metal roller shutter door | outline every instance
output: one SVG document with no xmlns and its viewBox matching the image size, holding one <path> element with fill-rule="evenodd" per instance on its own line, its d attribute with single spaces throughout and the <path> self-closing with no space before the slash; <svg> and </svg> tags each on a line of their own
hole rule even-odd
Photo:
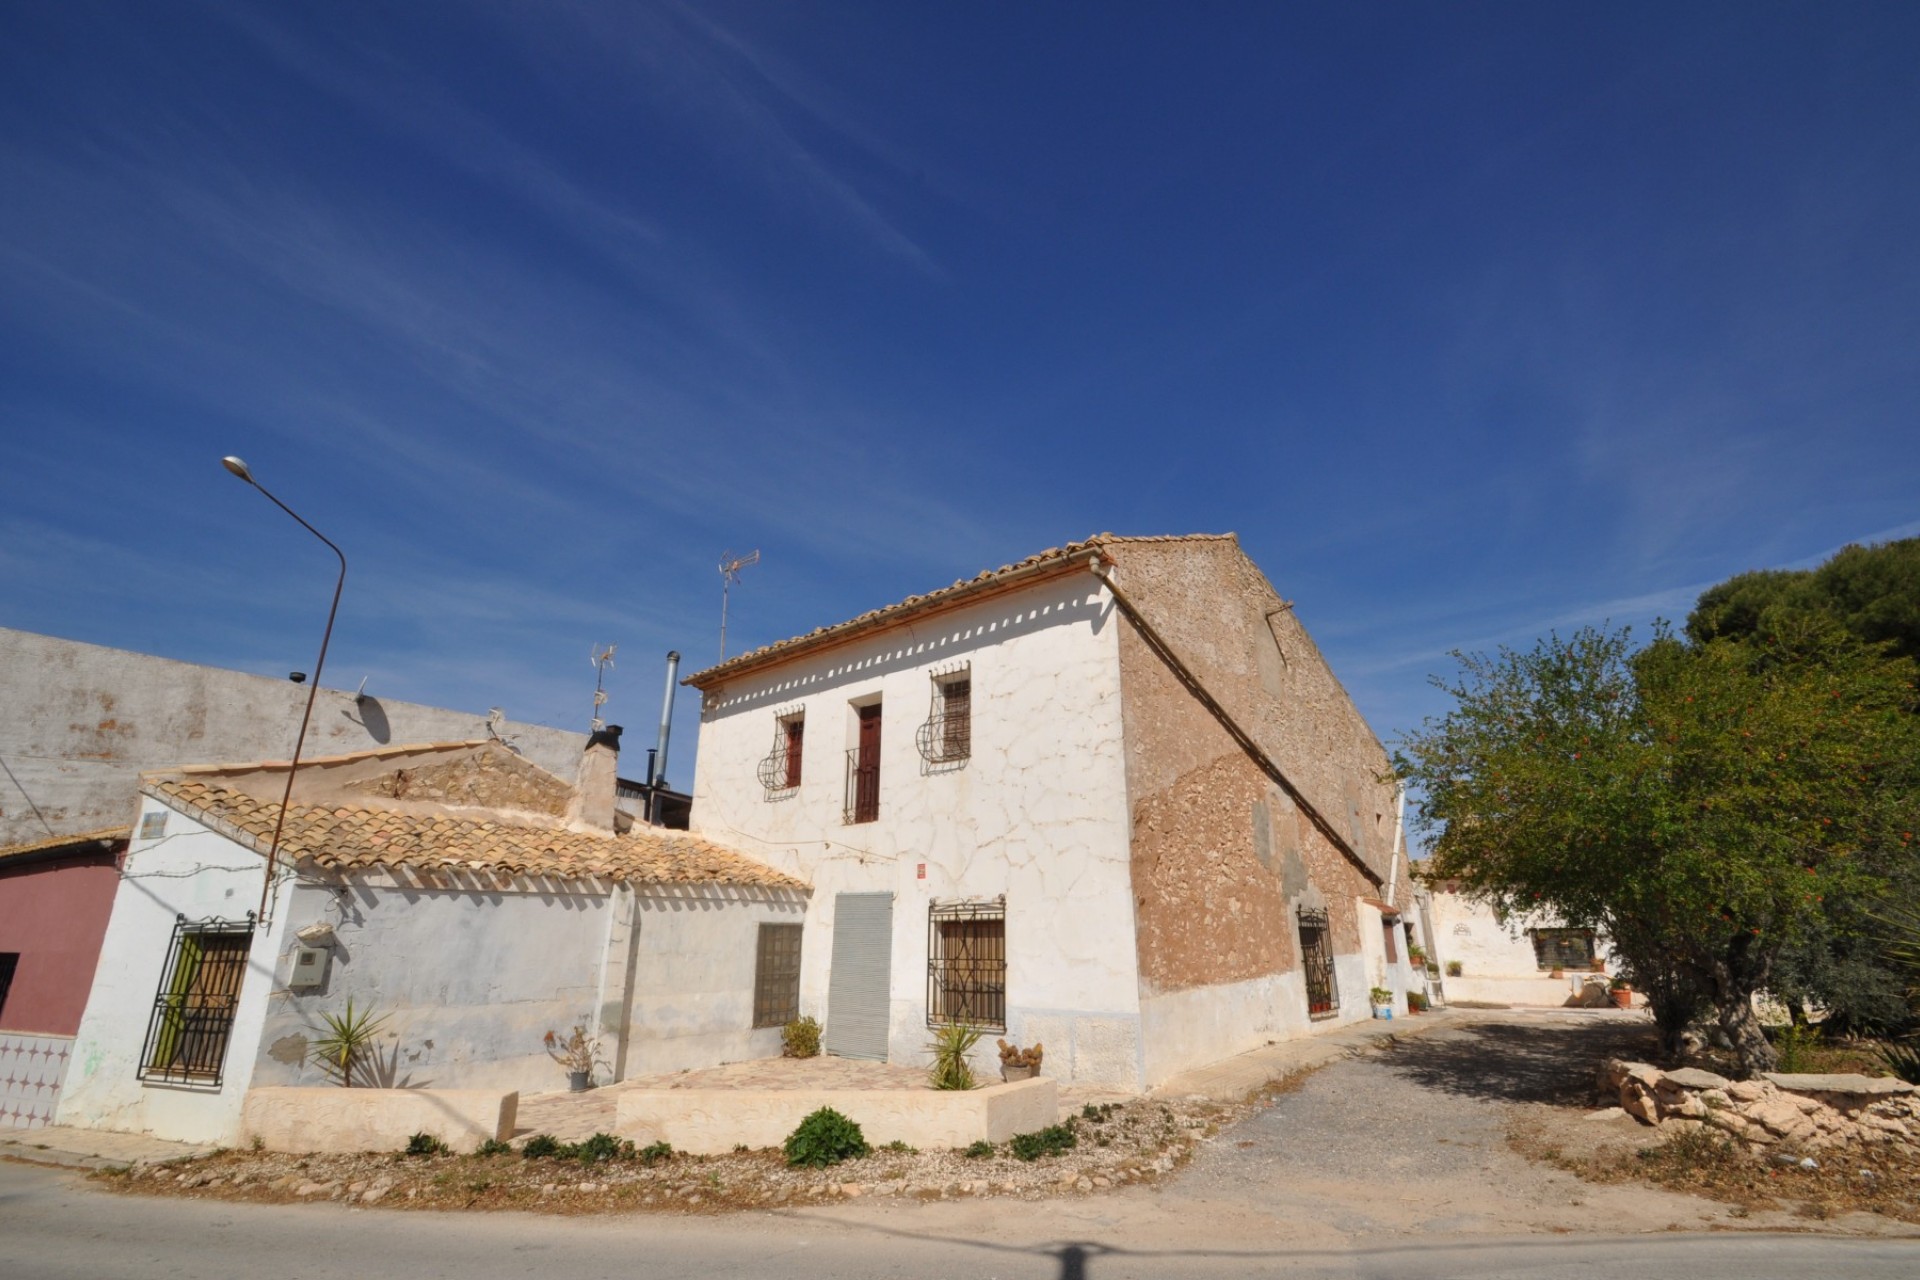
<svg viewBox="0 0 1920 1280">
<path fill-rule="evenodd" d="M 842 893 L 836 895 L 829 991 L 829 1005 L 824 1047 L 828 1053 L 845 1057 L 885 1061 L 887 1057 L 890 987 L 891 918 L 893 895 L 889 893 Z"/>
</svg>

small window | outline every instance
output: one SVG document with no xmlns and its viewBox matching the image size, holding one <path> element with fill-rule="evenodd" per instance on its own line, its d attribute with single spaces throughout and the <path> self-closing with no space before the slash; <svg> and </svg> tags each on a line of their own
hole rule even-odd
<svg viewBox="0 0 1920 1280">
<path fill-rule="evenodd" d="M 1006 1030 L 1006 981 L 1005 908 L 1003 900 L 990 903 L 935 904 L 929 909 L 928 1026 L 963 1025 L 991 1031 Z"/>
<path fill-rule="evenodd" d="M 1338 1012 L 1338 991 L 1330 935 L 1330 925 L 1327 911 L 1304 908 L 1298 910 L 1297 923 L 1303 976 L 1310 1018 L 1332 1017 Z"/>
<path fill-rule="evenodd" d="M 1542 929 L 1532 930 L 1538 968 L 1542 970 L 1563 969 L 1590 969 L 1594 958 L 1594 931 L 1590 929 Z"/>
<path fill-rule="evenodd" d="M 768 792 L 785 792 L 798 788 L 801 783 L 805 724 L 804 711 L 797 710 L 776 714 L 774 742 L 770 753 L 759 763 L 758 778 Z"/>
<path fill-rule="evenodd" d="M 19 953 L 0 953 L 0 1014 L 4 1014 L 8 994 L 19 959 Z"/>
<path fill-rule="evenodd" d="M 783 1027 L 799 1016 L 798 1004 L 802 932 L 802 925 L 764 924 L 759 925 L 754 1004 L 753 1028 Z"/>
<path fill-rule="evenodd" d="M 930 764 L 956 764 L 966 761 L 971 756 L 971 689 L 970 668 L 964 666 L 958 669 L 933 674 L 931 707 L 928 719 L 917 733 L 917 744 L 923 758 Z"/>
<path fill-rule="evenodd" d="M 848 825 L 877 821 L 879 815 L 882 709 L 878 701 L 854 708 L 857 721 L 857 745 L 848 750 L 843 817 Z"/>
<path fill-rule="evenodd" d="M 137 1076 L 143 1080 L 218 1087 L 252 940 L 253 918 L 242 922 L 210 921 L 195 923 L 178 916 L 160 983 Z"/>
</svg>

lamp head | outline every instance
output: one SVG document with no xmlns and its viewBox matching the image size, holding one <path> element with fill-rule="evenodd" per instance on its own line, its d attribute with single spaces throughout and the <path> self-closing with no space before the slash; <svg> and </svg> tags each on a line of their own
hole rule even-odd
<svg viewBox="0 0 1920 1280">
<path fill-rule="evenodd" d="M 222 465 L 232 474 L 250 484 L 255 483 L 247 464 L 240 457 L 230 455 L 222 458 Z"/>
</svg>

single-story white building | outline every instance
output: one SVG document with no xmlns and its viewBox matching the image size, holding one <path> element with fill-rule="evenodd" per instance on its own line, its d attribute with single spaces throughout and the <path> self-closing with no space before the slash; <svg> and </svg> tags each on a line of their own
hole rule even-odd
<svg viewBox="0 0 1920 1280">
<path fill-rule="evenodd" d="M 1603 990 L 1614 961 L 1604 931 L 1568 925 L 1552 912 L 1504 915 L 1487 903 L 1462 892 L 1455 882 L 1421 878 L 1417 902 L 1429 959 L 1441 972 L 1442 989 L 1448 1003 L 1548 1006 L 1604 1003 Z"/>
<path fill-rule="evenodd" d="M 382 1021 L 365 1082 L 392 1086 L 551 1091 L 567 1083 L 542 1041 L 580 1024 L 598 1039 L 600 1080 L 779 1053 L 779 1028 L 797 1012 L 800 926 L 808 893 L 799 880 L 703 838 L 645 826 L 614 834 L 615 730 L 593 736 L 575 786 L 490 741 L 395 747 L 303 762 L 283 827 L 270 887 L 266 859 L 280 815 L 285 764 L 210 766 L 143 775 L 140 805 L 57 1121 L 207 1143 L 238 1141 L 243 1098 L 250 1087 L 326 1083 L 311 1051 L 330 1014 L 369 1012 Z"/>
</svg>

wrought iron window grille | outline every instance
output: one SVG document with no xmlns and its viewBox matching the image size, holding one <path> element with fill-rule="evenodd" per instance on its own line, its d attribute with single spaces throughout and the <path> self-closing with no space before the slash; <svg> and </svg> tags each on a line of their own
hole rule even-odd
<svg viewBox="0 0 1920 1280">
<path fill-rule="evenodd" d="M 1331 943 L 1328 912 L 1320 909 L 1300 908 L 1297 914 L 1303 975 L 1307 993 L 1310 1018 L 1330 1017 L 1338 1012 L 1338 995 Z"/>
<path fill-rule="evenodd" d="M 250 911 L 244 921 L 216 919 L 194 922 L 177 915 L 136 1076 L 139 1080 L 220 1089 L 225 1059 L 257 917 Z"/>
<path fill-rule="evenodd" d="M 879 810 L 879 771 L 877 758 L 862 766 L 858 747 L 847 750 L 846 756 L 846 777 L 843 819 L 849 825 L 877 821 Z"/>
<path fill-rule="evenodd" d="M 761 923 L 758 932 L 753 1028 L 783 1027 L 799 1016 L 799 983 L 803 925 Z"/>
<path fill-rule="evenodd" d="M 924 761 L 933 766 L 956 766 L 964 764 L 971 756 L 971 687 L 970 664 L 931 673 L 931 704 L 928 719 L 916 731 L 916 745 Z"/>
<path fill-rule="evenodd" d="M 801 782 L 804 738 L 804 709 L 797 707 L 775 712 L 775 729 L 772 750 L 758 763 L 757 776 L 762 786 L 771 796 L 790 792 L 798 788 Z"/>
<path fill-rule="evenodd" d="M 1540 970 L 1565 969 L 1585 970 L 1590 968 L 1595 957 L 1595 935 L 1592 929 L 1566 928 L 1542 928 L 1532 930 L 1537 965 Z"/>
<path fill-rule="evenodd" d="M 1001 1033 L 1006 1029 L 1006 985 L 1005 902 L 1004 897 L 990 902 L 931 904 L 929 911 L 927 1021 L 929 1028 L 958 1024 Z"/>
</svg>

